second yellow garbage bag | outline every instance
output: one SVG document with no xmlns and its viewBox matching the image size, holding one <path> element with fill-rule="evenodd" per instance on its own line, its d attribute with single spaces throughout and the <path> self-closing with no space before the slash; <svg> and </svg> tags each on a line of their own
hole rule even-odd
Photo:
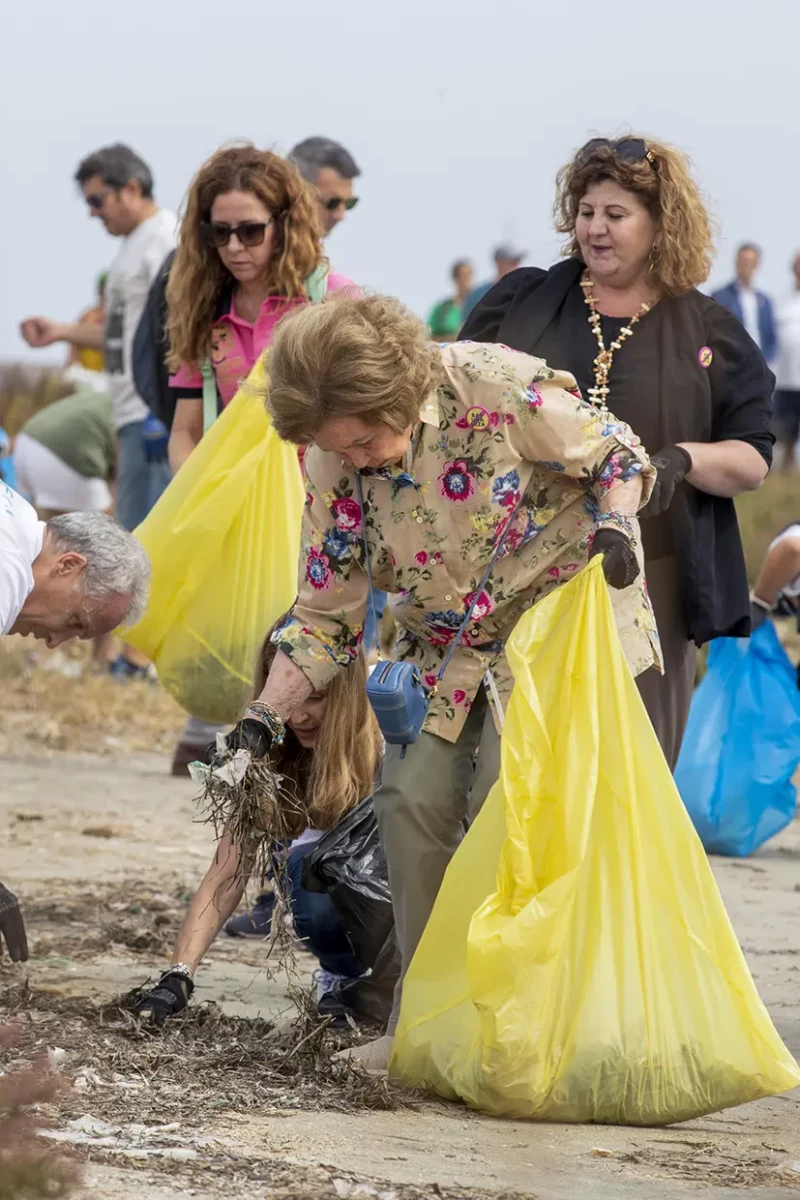
<svg viewBox="0 0 800 1200">
<path fill-rule="evenodd" d="M 501 777 L 452 862 L 407 978 L 390 1072 L 408 1082 L 497 1115 L 557 1121 L 652 1125 L 678 1121 L 789 1089 L 800 1083 L 800 1071 L 778 1036 L 753 984 L 698 837 L 685 811 L 621 650 L 600 560 L 523 616 L 508 647 L 516 684 L 503 731 Z"/>
<path fill-rule="evenodd" d="M 201 441 L 135 535 L 151 556 L 152 584 L 149 608 L 140 623 L 124 633 L 127 640 L 155 662 L 162 684 L 190 714 L 210 722 L 234 722 L 250 697 L 257 652 L 270 625 L 291 605 L 296 594 L 300 531 L 304 493 L 296 448 L 281 441 L 272 429 L 262 401 L 266 367 L 260 359 L 247 381 Z"/>
</svg>

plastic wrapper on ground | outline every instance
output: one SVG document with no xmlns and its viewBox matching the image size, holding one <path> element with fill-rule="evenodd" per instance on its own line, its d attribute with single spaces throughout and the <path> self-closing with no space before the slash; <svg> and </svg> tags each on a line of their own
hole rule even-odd
<svg viewBox="0 0 800 1200">
<path fill-rule="evenodd" d="M 503 731 L 501 777 L 449 866 L 431 918 L 404 983 L 402 1007 L 390 1071 L 407 1082 L 500 1116 L 558 1121 L 662 1125 L 787 1090 L 800 1083 L 800 1071 L 776 1032 L 753 983 L 703 850 L 671 777 L 622 652 L 599 560 L 523 616 L 507 648 L 516 683 Z"/>
</svg>

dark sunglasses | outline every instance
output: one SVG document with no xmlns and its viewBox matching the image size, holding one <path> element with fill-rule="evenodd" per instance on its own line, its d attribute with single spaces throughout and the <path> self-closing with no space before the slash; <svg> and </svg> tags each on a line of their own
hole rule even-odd
<svg viewBox="0 0 800 1200">
<path fill-rule="evenodd" d="M 322 201 L 323 208 L 329 212 L 334 212 L 343 206 L 346 211 L 352 211 L 359 202 L 357 197 L 352 197 L 345 199 L 335 197 L 331 197 Z"/>
<path fill-rule="evenodd" d="M 85 196 L 86 203 L 91 210 L 95 211 L 99 211 L 103 208 L 105 201 L 108 196 L 115 189 L 109 188 L 102 193 L 98 194 L 94 193 Z"/>
<path fill-rule="evenodd" d="M 586 143 L 578 153 L 576 157 L 577 164 L 583 164 L 595 155 L 599 150 L 608 149 L 620 160 L 631 163 L 647 161 L 654 171 L 658 173 L 658 160 L 642 138 L 628 138 L 614 140 L 603 138 L 595 138 Z"/>
<path fill-rule="evenodd" d="M 234 233 L 241 244 L 246 247 L 253 247 L 263 244 L 267 227 L 273 222 L 243 222 L 235 226 L 225 223 L 216 223 L 201 221 L 199 227 L 201 239 L 209 246 L 218 249 L 226 247 Z"/>
</svg>

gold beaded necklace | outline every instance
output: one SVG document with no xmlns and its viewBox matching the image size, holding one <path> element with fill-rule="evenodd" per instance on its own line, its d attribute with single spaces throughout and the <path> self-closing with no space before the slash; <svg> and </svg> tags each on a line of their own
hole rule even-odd
<svg viewBox="0 0 800 1200">
<path fill-rule="evenodd" d="M 633 327 L 652 308 L 649 303 L 643 302 L 638 311 L 631 319 L 628 325 L 622 327 L 616 339 L 606 349 L 601 326 L 601 319 L 592 290 L 596 285 L 587 272 L 583 275 L 580 285 L 584 293 L 584 302 L 590 308 L 589 322 L 598 344 L 599 352 L 594 361 L 595 387 L 588 389 L 588 397 L 603 415 L 609 412 L 607 399 L 609 395 L 608 379 L 613 361 L 614 352 L 620 349 L 624 341 L 633 336 Z"/>
</svg>

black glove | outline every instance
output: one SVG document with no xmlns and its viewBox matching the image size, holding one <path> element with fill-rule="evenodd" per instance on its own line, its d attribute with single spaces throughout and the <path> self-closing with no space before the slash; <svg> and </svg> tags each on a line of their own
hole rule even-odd
<svg viewBox="0 0 800 1200">
<path fill-rule="evenodd" d="M 267 755 L 272 747 L 273 737 L 271 730 L 261 721 L 253 717 L 249 717 L 240 721 L 225 738 L 227 749 L 232 752 L 242 749 L 248 749 L 253 757 L 261 759 Z M 207 747 L 206 756 L 207 763 L 213 765 L 217 757 L 217 746 L 213 743 Z"/>
<path fill-rule="evenodd" d="M 589 561 L 599 554 L 603 555 L 603 571 L 607 584 L 616 589 L 622 589 L 633 583 L 639 574 L 639 565 L 633 548 L 628 538 L 619 530 L 608 528 L 601 528 L 596 533 L 589 554 Z"/>
<path fill-rule="evenodd" d="M 685 449 L 676 445 L 666 447 L 650 458 L 651 464 L 657 469 L 657 476 L 654 487 L 648 502 L 638 515 L 640 519 L 656 517 L 667 511 L 674 497 L 677 488 L 692 468 L 693 464 L 691 457 Z"/>
<path fill-rule="evenodd" d="M 12 962 L 27 961 L 29 954 L 26 933 L 17 897 L 0 883 L 0 957 L 3 953 L 3 940 L 5 940 Z"/>
<path fill-rule="evenodd" d="M 162 976 L 154 988 L 144 994 L 136 1004 L 136 1011 L 141 1018 L 157 1026 L 161 1026 L 167 1018 L 185 1009 L 194 989 L 193 981 L 187 976 L 179 973 L 167 971 Z"/>
<path fill-rule="evenodd" d="M 769 618 L 771 610 L 763 604 L 751 599 L 751 608 L 750 612 L 751 618 L 751 629 L 754 633 Z"/>
</svg>

